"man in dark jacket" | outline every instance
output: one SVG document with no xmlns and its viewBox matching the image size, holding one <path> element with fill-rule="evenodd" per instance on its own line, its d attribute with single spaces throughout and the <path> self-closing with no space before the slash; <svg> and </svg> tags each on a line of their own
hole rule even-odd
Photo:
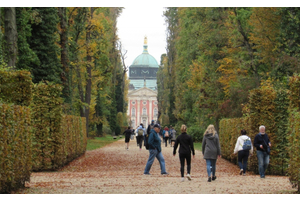
<svg viewBox="0 0 300 200">
<path fill-rule="evenodd" d="M 160 164 L 161 172 L 162 175 L 168 175 L 165 168 L 165 161 L 163 156 L 161 152 L 161 140 L 158 134 L 160 132 L 160 128 L 161 129 L 159 124 L 155 124 L 154 127 L 154 129 L 151 129 L 150 132 L 148 140 L 149 148 L 149 157 L 144 171 L 144 175 L 150 175 L 150 170 L 156 156 Z"/>
<path fill-rule="evenodd" d="M 269 139 L 266 133 L 265 132 L 265 126 L 260 126 L 259 129 L 259 133 L 255 136 L 254 141 L 254 146 L 256 147 L 257 153 L 258 163 L 258 167 L 259 173 L 261 178 L 265 178 L 265 172 L 268 166 L 269 162 L 269 155 L 267 152 L 268 145 L 270 148 L 271 146 L 271 144 Z"/>
</svg>

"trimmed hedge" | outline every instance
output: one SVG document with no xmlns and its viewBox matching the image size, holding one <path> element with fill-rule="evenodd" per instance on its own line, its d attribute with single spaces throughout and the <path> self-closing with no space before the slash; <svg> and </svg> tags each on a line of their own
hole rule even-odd
<svg viewBox="0 0 300 200">
<path fill-rule="evenodd" d="M 56 85 L 49 83 L 40 83 L 34 86 L 34 92 L 32 106 L 32 118 L 34 126 L 33 143 L 33 171 L 56 170 L 84 153 L 86 149 L 87 137 L 86 139 L 85 118 L 80 118 L 82 117 L 68 115 L 64 116 L 62 113 L 62 98 L 60 97 L 62 88 L 60 85 Z"/>
<path fill-rule="evenodd" d="M 222 119 L 220 122 L 220 140 L 222 151 L 222 156 L 226 159 L 237 164 L 237 155 L 233 155 L 233 152 L 237 138 L 240 136 L 240 130 L 245 129 L 253 144 L 255 136 L 259 131 L 259 126 L 263 124 L 266 128 L 266 132 L 268 135 L 272 144 L 271 151 L 271 160 L 268 168 L 267 173 L 272 174 L 286 175 L 287 171 L 287 151 L 285 147 L 287 146 L 286 132 L 287 124 L 287 110 L 288 106 L 287 101 L 287 91 L 282 89 L 276 91 L 269 81 L 265 81 L 259 88 L 250 91 L 248 108 L 248 113 L 246 113 L 246 117 L 231 119 Z M 258 164 L 255 146 L 253 156 L 254 157 L 250 157 L 248 164 L 248 169 L 257 173 L 258 173 Z"/>
<path fill-rule="evenodd" d="M 13 103 L 17 105 L 25 106 L 29 106 L 31 102 L 32 98 L 32 89 L 33 85 L 31 76 L 30 72 L 26 71 L 0 71 L 0 99 L 1 99 L 6 103 Z"/>
<path fill-rule="evenodd" d="M 295 110 L 294 110 L 290 112 L 290 115 L 288 129 L 288 137 L 287 137 L 289 144 L 287 147 L 288 152 L 290 158 L 288 162 L 289 165 L 288 169 L 289 179 L 290 181 L 293 185 L 293 187 L 298 187 L 298 193 L 300 193 L 300 113 Z"/>
<path fill-rule="evenodd" d="M 294 187 L 298 187 L 298 192 L 300 195 L 300 111 L 300 102 L 299 98 L 300 92 L 299 87 L 300 89 L 300 75 L 295 75 L 292 77 L 290 77 L 289 82 L 289 90 L 288 95 L 290 100 L 289 109 L 289 119 L 287 135 L 288 142 L 287 149 L 289 157 L 289 162 L 288 173 L 290 182 L 292 183 Z"/>
<path fill-rule="evenodd" d="M 0 170 L 0 193 L 8 193 L 13 190 L 25 186 L 25 181 L 30 181 L 30 176 L 32 163 L 31 136 L 31 122 L 30 109 L 26 107 L 15 105 L 0 104 Z"/>
<path fill-rule="evenodd" d="M 51 83 L 40 83 L 34 85 L 33 91 L 33 99 L 31 105 L 33 125 L 34 126 L 33 137 L 33 171 L 47 170 L 51 170 L 56 169 L 59 167 L 58 157 L 60 157 L 59 153 L 60 145 L 62 144 L 61 140 L 61 136 L 62 110 L 62 105 L 63 99 L 59 96 L 61 95 L 62 87 Z"/>
</svg>

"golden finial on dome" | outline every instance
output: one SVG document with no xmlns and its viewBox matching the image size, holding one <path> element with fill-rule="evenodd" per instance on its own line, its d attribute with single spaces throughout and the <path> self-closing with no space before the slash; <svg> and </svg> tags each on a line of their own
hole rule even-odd
<svg viewBox="0 0 300 200">
<path fill-rule="evenodd" d="M 147 45 L 147 36 L 145 36 L 144 39 L 144 44 Z"/>
</svg>

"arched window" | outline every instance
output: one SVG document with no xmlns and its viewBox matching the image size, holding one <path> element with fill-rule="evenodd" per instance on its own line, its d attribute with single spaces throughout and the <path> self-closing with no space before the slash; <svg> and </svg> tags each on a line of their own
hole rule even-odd
<svg viewBox="0 0 300 200">
<path fill-rule="evenodd" d="M 133 106 L 132 111 L 132 112 L 131 116 L 135 116 L 135 108 Z"/>
<path fill-rule="evenodd" d="M 146 108 L 143 108 L 143 115 L 144 115 L 148 114 L 146 112 Z"/>
<path fill-rule="evenodd" d="M 154 116 L 157 117 L 158 113 L 158 112 L 157 108 L 154 108 Z"/>
</svg>

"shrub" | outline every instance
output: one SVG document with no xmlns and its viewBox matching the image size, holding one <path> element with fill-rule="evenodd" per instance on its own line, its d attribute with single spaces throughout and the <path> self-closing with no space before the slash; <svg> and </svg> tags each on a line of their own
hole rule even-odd
<svg viewBox="0 0 300 200">
<path fill-rule="evenodd" d="M 28 106 L 30 105 L 32 98 L 32 88 L 33 86 L 32 79 L 29 71 L 1 71 L 0 69 L 0 99 L 7 103 L 13 103 L 17 105 Z"/>
<path fill-rule="evenodd" d="M 26 107 L 15 105 L 0 104 L 0 170 L 0 193 L 8 193 L 12 190 L 25 186 L 25 181 L 29 181 L 30 177 L 32 164 L 31 135 L 32 133 L 31 128 L 31 124 L 30 109 Z"/>
</svg>

